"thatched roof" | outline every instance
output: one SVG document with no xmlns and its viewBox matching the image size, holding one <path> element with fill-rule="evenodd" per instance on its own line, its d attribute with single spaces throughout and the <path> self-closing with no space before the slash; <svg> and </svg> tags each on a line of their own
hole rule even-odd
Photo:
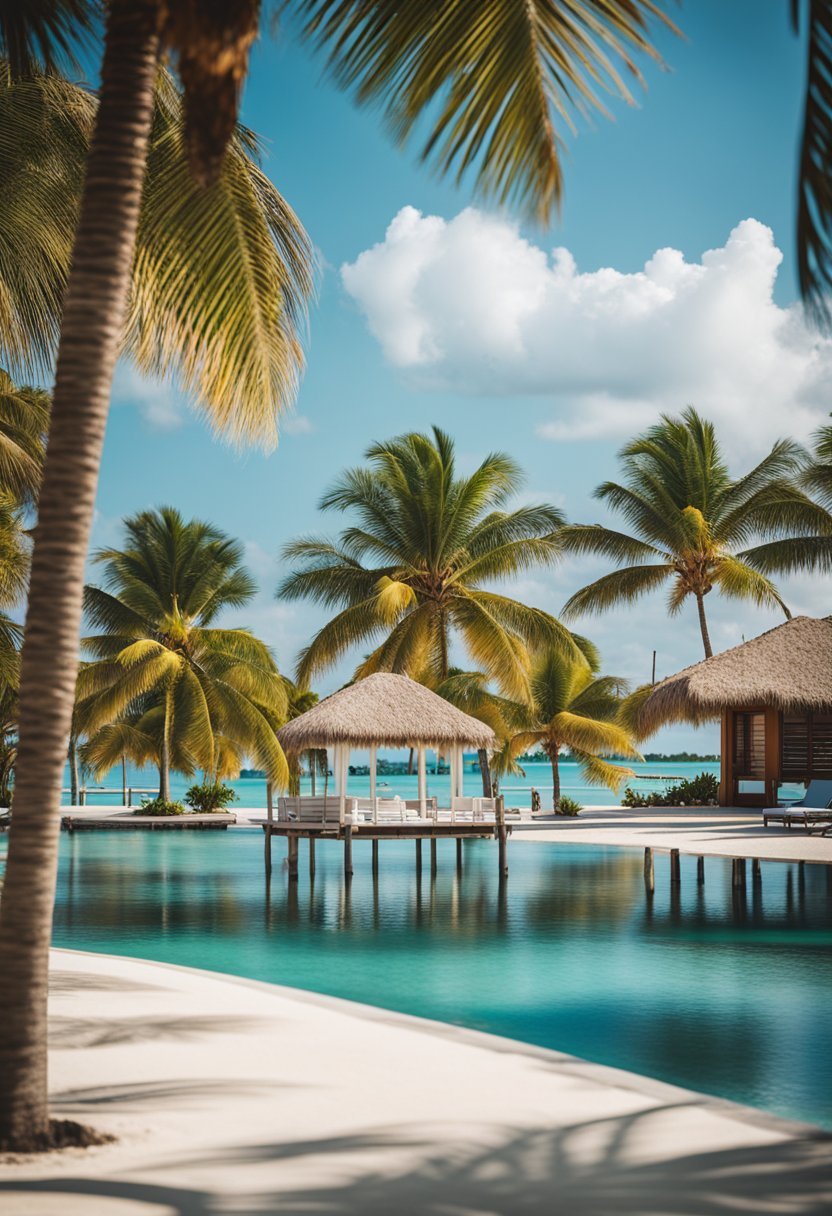
<svg viewBox="0 0 832 1216">
<path fill-rule="evenodd" d="M 459 745 L 492 749 L 496 741 L 492 730 L 482 722 L 464 713 L 424 686 L 403 675 L 377 672 L 331 695 L 280 729 L 277 736 L 284 750 L 295 753 L 309 749 L 344 744 L 365 748 L 373 744 L 382 746 Z"/>
<path fill-rule="evenodd" d="M 815 619 L 800 615 L 747 642 L 691 666 L 657 684 L 640 709 L 639 723 L 648 734 L 668 723 L 680 721 L 701 722 L 719 717 L 725 708 L 773 707 L 785 711 L 832 710 L 832 618 Z"/>
</svg>

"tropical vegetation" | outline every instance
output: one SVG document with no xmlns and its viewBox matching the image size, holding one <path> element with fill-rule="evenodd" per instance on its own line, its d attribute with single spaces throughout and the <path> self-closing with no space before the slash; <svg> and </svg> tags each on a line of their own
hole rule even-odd
<svg viewBox="0 0 832 1216">
<path fill-rule="evenodd" d="M 246 171 L 234 179 L 235 141 L 249 138 L 235 127 L 237 104 L 259 18 L 258 0 L 226 5 L 191 0 L 110 0 L 106 10 L 99 96 L 27 125 L 0 112 L 0 182 L 3 188 L 3 300 L 0 357 L 12 374 L 57 355 L 47 472 L 40 490 L 20 688 L 19 755 L 15 810 L 0 918 L 1 1063 L 7 1081 L 0 1106 L 0 1142 L 16 1149 L 45 1148 L 52 1142 L 46 1099 L 46 972 L 56 865 L 57 805 L 74 710 L 83 573 L 115 360 L 125 341 L 145 368 L 182 376 L 222 433 L 240 441 L 274 435 L 274 417 L 291 397 L 301 366 L 298 330 L 309 288 L 309 248 L 293 218 L 272 198 L 274 214 Z M 426 117 L 424 155 L 442 174 L 474 172 L 481 192 L 547 216 L 562 192 L 560 135 L 575 109 L 599 106 L 599 87 L 629 97 L 617 64 L 638 75 L 633 53 L 656 54 L 648 35 L 648 20 L 668 21 L 655 0 L 574 0 L 568 10 L 544 1 L 423 4 L 421 0 L 297 0 L 293 6 L 306 36 L 322 50 L 336 79 L 363 103 L 381 105 L 394 136 L 405 141 Z M 809 57 L 798 224 L 801 288 L 821 311 L 832 260 L 828 167 L 832 107 L 829 88 L 830 7 L 816 3 L 809 10 Z M 84 0 L 23 0 L 0 5 L 0 51 L 7 59 L 1 82 L 23 102 L 62 91 L 56 69 L 71 63 L 79 35 L 91 42 L 98 32 L 98 6 Z M 481 630 L 479 656 L 508 667 L 513 690 L 525 684 L 516 655 L 506 652 L 501 635 L 525 639 L 528 615 Z M 171 53 L 187 95 L 184 122 L 178 94 L 173 100 L 174 124 L 158 142 L 160 61 Z M 160 178 L 158 221 L 147 228 L 149 254 L 141 256 L 141 235 L 156 176 L 150 169 L 154 152 L 171 160 Z M 232 246 L 251 218 L 264 259 L 246 257 L 244 275 Z M 26 179 L 12 173 L 18 150 L 33 154 Z M 392 617 L 405 608 L 394 587 L 384 599 Z M 77 120 L 95 111 L 84 135 Z"/>
<path fill-rule="evenodd" d="M 663 416 L 660 421 L 622 448 L 623 482 L 604 481 L 595 492 L 595 497 L 621 516 L 629 531 L 618 531 L 604 524 L 570 525 L 561 529 L 560 540 L 565 552 L 609 558 L 619 567 L 573 594 L 563 609 L 565 619 L 631 604 L 647 594 L 666 588 L 669 614 L 678 614 L 689 598 L 695 602 L 705 657 L 713 654 L 704 601 L 714 588 L 725 596 L 790 613 L 769 574 L 794 568 L 796 548 L 806 556 L 813 547 L 819 558 L 832 536 L 832 515 L 795 483 L 805 467 L 805 450 L 797 443 L 781 439 L 757 465 L 739 478 L 732 477 L 712 424 L 690 407 L 679 417 Z"/>
<path fill-rule="evenodd" d="M 703 772 L 694 778 L 682 780 L 660 791 L 645 793 L 638 792 L 629 787 L 624 790 L 622 805 L 630 808 L 672 806 L 704 806 L 717 804 L 719 792 L 719 778 L 711 773 Z"/>
<path fill-rule="evenodd" d="M 152 742 L 160 777 L 159 799 L 170 802 L 171 757 L 175 752 L 179 769 L 187 772 L 202 771 L 216 780 L 228 770 L 229 755 L 238 773 L 242 755 L 251 756 L 272 781 L 284 787 L 289 782 L 286 759 L 275 736 L 274 725 L 286 719 L 287 691 L 268 647 L 246 629 L 221 627 L 216 620 L 224 610 L 243 607 L 254 595 L 255 585 L 242 564 L 242 547 L 206 522 L 184 519 L 176 509 L 165 507 L 126 519 L 124 548 L 99 550 L 94 560 L 103 567 L 103 586 L 85 587 L 85 615 L 100 632 L 84 638 L 81 646 L 90 659 L 79 674 L 78 690 L 85 706 L 84 721 L 90 735 L 110 727 L 122 748 L 130 739 L 122 737 L 128 725 Z M 137 723 L 123 720 L 138 703 L 142 716 Z"/>
<path fill-rule="evenodd" d="M 316 634 L 301 656 L 296 677 L 301 686 L 333 665 L 352 647 L 382 638 L 358 666 L 356 679 L 376 671 L 403 672 L 434 686 L 449 678 L 452 633 L 458 633 L 473 661 L 491 674 L 505 694 L 522 697 L 528 694 L 528 647 L 550 646 L 572 654 L 576 648 L 571 636 L 551 615 L 492 590 L 491 584 L 534 567 L 553 563 L 559 555 L 558 531 L 564 524 L 563 514 L 553 505 L 533 504 L 510 508 L 506 505 L 522 484 L 520 468 L 502 452 L 489 454 L 469 477 L 457 472 L 453 440 L 437 427 L 430 435 L 412 433 L 372 445 L 366 452 L 367 466 L 348 470 L 321 498 L 320 509 L 353 514 L 354 518 L 335 540 L 309 535 L 286 545 L 282 555 L 296 567 L 282 582 L 277 595 L 286 600 L 304 599 L 339 610 Z"/>
<path fill-rule="evenodd" d="M 538 746 L 550 761 L 553 785 L 552 809 L 559 814 L 561 804 L 560 755 L 567 748 L 587 784 L 606 786 L 617 791 L 632 773 L 628 768 L 609 762 L 609 756 L 641 759 L 629 732 L 621 723 L 619 715 L 622 699 L 627 690 L 626 682 L 618 677 L 600 674 L 596 655 L 571 657 L 550 648 L 532 656 L 529 703 L 516 705 L 515 716 L 523 723 L 510 740 L 517 755 Z"/>
</svg>

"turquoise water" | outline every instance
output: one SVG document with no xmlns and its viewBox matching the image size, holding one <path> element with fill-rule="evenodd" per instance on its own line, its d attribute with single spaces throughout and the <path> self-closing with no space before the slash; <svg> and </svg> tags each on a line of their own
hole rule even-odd
<svg viewBox="0 0 832 1216">
<path fill-rule="evenodd" d="M 62 837 L 55 944 L 185 964 L 314 990 L 506 1035 L 832 1127 L 832 891 L 826 867 L 763 863 L 761 880 L 738 899 L 732 892 L 729 863 L 708 858 L 705 887 L 696 887 L 694 860 L 683 858 L 681 891 L 671 897 L 666 855 L 656 856 L 656 896 L 646 901 L 639 850 L 511 843 L 509 882 L 499 886 L 494 842 L 466 841 L 462 877 L 458 877 L 452 842 L 440 841 L 438 874 L 432 882 L 426 852 L 421 887 L 416 884 L 413 842 L 382 842 L 378 884 L 372 881 L 369 844 L 355 844 L 355 878 L 344 884 L 341 848 L 334 842 L 318 843 L 316 880 L 311 886 L 302 845 L 300 883 L 289 885 L 283 863 L 285 843 L 275 841 L 272 889 L 265 891 L 260 833 L 240 829 L 222 833 L 85 833 Z"/>
<path fill-rule="evenodd" d="M 641 793 L 666 788 L 668 781 L 654 778 L 671 778 L 674 782 L 704 771 L 719 773 L 719 762 L 677 763 L 663 761 L 630 764 L 639 779 L 629 782 Z M 549 763 L 530 762 L 524 765 L 526 776 L 506 779 L 501 786 L 508 805 L 530 807 L 532 787 L 539 789 L 544 807 L 550 806 L 552 782 Z M 564 760 L 561 764 L 562 792 L 587 806 L 615 804 L 619 799 L 608 789 L 588 786 L 583 781 L 576 764 Z M 249 778 L 229 782 L 239 795 L 239 805 L 249 807 L 266 807 L 266 784 L 264 780 Z M 417 797 L 417 775 L 392 775 L 379 778 L 379 792 L 406 797 Z M 102 784 L 110 787 L 110 794 L 88 796 L 88 805 L 121 802 L 121 769 L 115 769 Z M 155 791 L 158 787 L 158 777 L 154 770 L 139 770 L 128 768 L 128 783 L 135 787 L 144 787 Z M 436 794 L 447 805 L 450 788 L 449 775 L 436 775 L 428 769 L 428 795 Z M 483 793 L 480 772 L 466 769 L 464 776 L 465 795 L 477 795 Z M 357 796 L 369 796 L 369 776 L 349 777 L 348 791 Z M 172 773 L 171 784 L 174 797 L 181 797 L 192 781 Z M 302 791 L 308 794 L 311 782 L 306 777 L 302 782 Z M 355 763 L 367 764 L 367 757 L 357 753 Z M 318 793 L 324 787 L 318 777 Z M 64 794 L 64 802 L 69 803 L 69 793 Z M 141 798 L 137 794 L 134 799 L 137 804 Z M 69 785 L 68 771 L 64 782 Z"/>
</svg>

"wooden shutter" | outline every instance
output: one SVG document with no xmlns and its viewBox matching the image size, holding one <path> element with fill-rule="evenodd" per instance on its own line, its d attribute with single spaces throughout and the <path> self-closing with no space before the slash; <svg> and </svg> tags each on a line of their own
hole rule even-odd
<svg viewBox="0 0 832 1216">
<path fill-rule="evenodd" d="M 827 778 L 832 777 L 832 715 L 813 713 L 811 717 L 811 762 L 810 777 L 816 777 Z"/>
<path fill-rule="evenodd" d="M 734 770 L 736 778 L 764 779 L 765 774 L 765 716 L 763 712 L 744 712 L 735 714 L 734 723 Z"/>
<path fill-rule="evenodd" d="M 784 714 L 782 722 L 781 747 L 781 779 L 802 781 L 808 779 L 811 769 L 810 744 L 810 720 L 808 714 Z"/>
</svg>

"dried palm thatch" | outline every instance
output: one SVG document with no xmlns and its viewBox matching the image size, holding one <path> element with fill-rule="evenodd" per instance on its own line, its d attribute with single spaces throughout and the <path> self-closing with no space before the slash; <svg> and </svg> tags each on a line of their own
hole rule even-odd
<svg viewBox="0 0 832 1216">
<path fill-rule="evenodd" d="M 681 721 L 699 723 L 719 717 L 723 710 L 733 708 L 771 707 L 786 711 L 827 710 L 832 708 L 832 617 L 821 619 L 798 616 L 747 642 L 691 666 L 659 683 L 648 696 L 639 713 L 639 725 L 648 734 L 669 723 Z"/>
<path fill-rule="evenodd" d="M 496 742 L 494 734 L 488 726 L 456 708 L 427 688 L 404 675 L 389 673 L 376 673 L 334 693 L 280 729 L 278 738 L 284 750 L 291 753 L 343 744 L 365 748 L 369 746 L 460 745 L 481 748 L 493 748 Z"/>
</svg>

